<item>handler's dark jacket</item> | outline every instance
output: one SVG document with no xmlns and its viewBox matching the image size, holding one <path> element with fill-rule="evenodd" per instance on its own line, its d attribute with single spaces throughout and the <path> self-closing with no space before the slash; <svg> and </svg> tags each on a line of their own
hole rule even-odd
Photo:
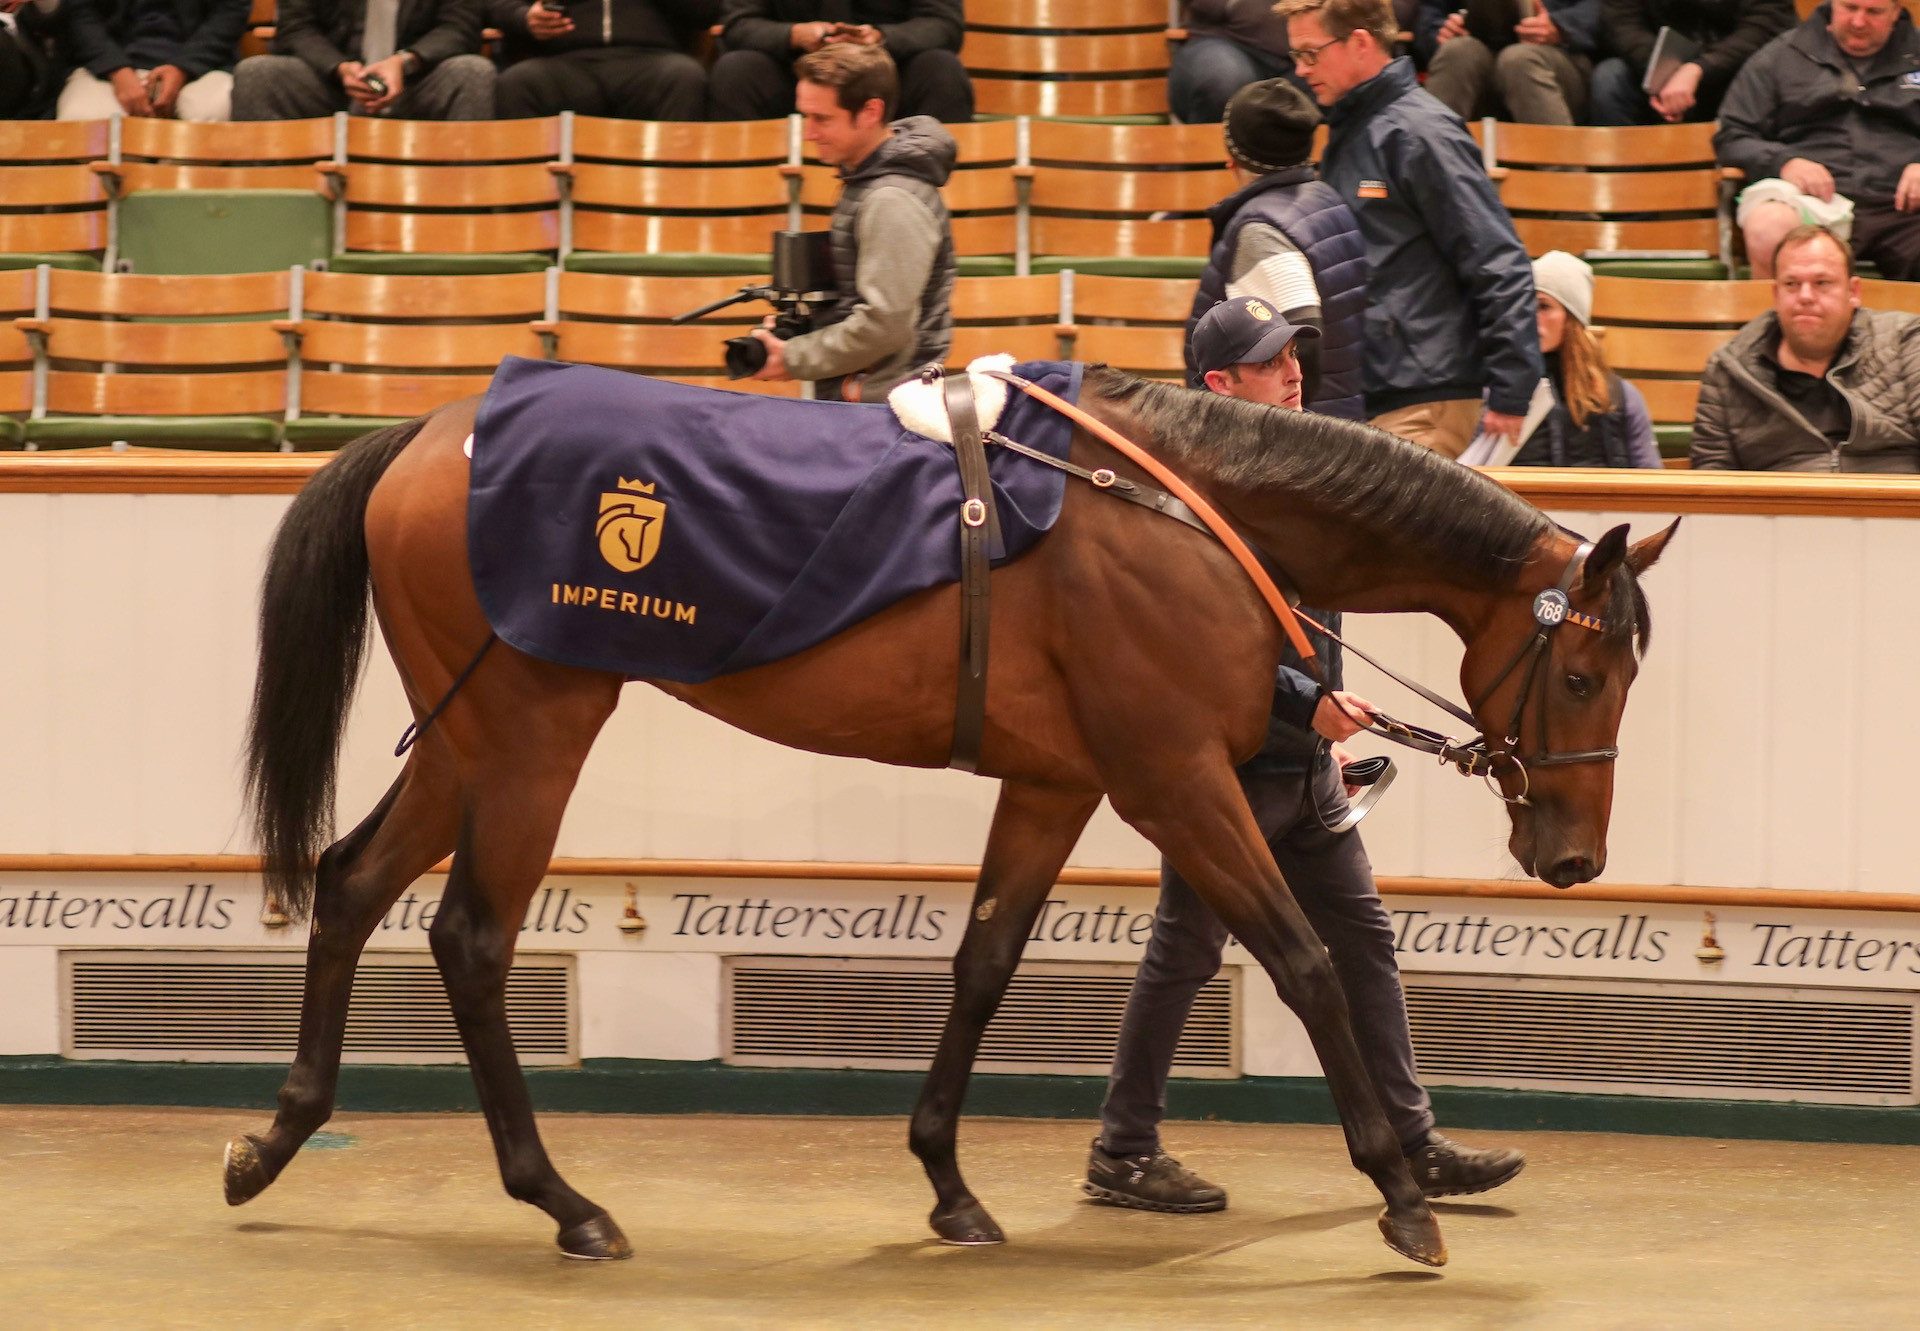
<svg viewBox="0 0 1920 1331">
<path fill-rule="evenodd" d="M 1312 346 L 1316 355 L 1306 386 L 1308 410 L 1352 420 L 1364 420 L 1362 361 L 1362 322 L 1367 299 L 1366 247 L 1350 210 L 1310 164 L 1262 175 L 1209 210 L 1214 240 L 1208 266 L 1203 271 L 1186 327 L 1188 386 L 1201 387 L 1192 360 L 1191 339 L 1199 319 L 1225 296 L 1241 228 L 1253 222 L 1277 228 L 1307 258 L 1319 296 L 1321 337 L 1316 344 L 1302 338 L 1300 346 Z"/>
<path fill-rule="evenodd" d="M 1604 27 L 1611 51 L 1627 60 L 1636 74 L 1645 75 L 1661 27 L 1669 27 L 1701 44 L 1698 62 L 1702 71 L 1696 102 L 1709 107 L 1716 105 L 1743 65 L 1767 43 L 1796 24 L 1793 0 L 1604 0 Z"/>
<path fill-rule="evenodd" d="M 344 61 L 360 59 L 366 9 L 365 0 L 279 0 L 274 53 L 296 56 L 331 83 L 334 69 Z M 396 24 L 396 50 L 411 51 L 421 61 L 421 74 L 455 55 L 480 53 L 485 0 L 400 0 Z"/>
<path fill-rule="evenodd" d="M 250 8 L 249 0 L 170 0 L 178 37 L 173 60 L 153 63 L 173 63 L 190 81 L 213 71 L 231 69 L 236 62 L 238 42 L 246 26 Z M 125 46 L 134 39 L 136 12 L 142 7 L 138 0 L 64 0 L 56 19 L 63 24 L 70 61 L 102 80 L 132 64 Z"/>
<path fill-rule="evenodd" d="M 718 0 L 569 0 L 565 13 L 575 26 L 572 32 L 542 42 L 531 37 L 526 17 L 532 5 L 526 0 L 493 0 L 488 13 L 489 24 L 502 32 L 506 63 L 592 48 L 615 47 L 682 50 L 697 31 L 712 24 L 718 12 Z"/>
<path fill-rule="evenodd" d="M 1340 99 L 1327 113 L 1330 135 L 1321 173 L 1353 211 L 1367 246 L 1369 303 L 1364 321 L 1366 408 L 1370 415 L 1428 402 L 1485 397 L 1492 411 L 1523 416 L 1542 374 L 1531 263 L 1484 169 L 1479 149 L 1457 116 L 1416 84 L 1411 60 L 1402 57 Z"/>
<path fill-rule="evenodd" d="M 1288 642 L 1277 671 L 1266 739 L 1259 752 L 1237 769 L 1243 775 L 1295 774 L 1307 771 L 1318 752 L 1322 764 L 1327 758 L 1312 727 L 1312 718 L 1325 689 L 1301 669 L 1302 661 Z M 1342 688 L 1342 653 L 1339 644 L 1303 624 L 1332 690 Z M 1339 633 L 1341 629 L 1340 616 L 1302 606 L 1300 611 Z"/>
<path fill-rule="evenodd" d="M 1831 6 L 1823 5 L 1812 17 L 1767 45 L 1740 71 L 1721 104 L 1714 148 L 1721 164 L 1743 170 L 1750 181 L 1778 176 L 1785 161 L 1802 156 L 1827 167 L 1839 193 L 1855 201 L 1891 202 L 1903 167 L 1920 158 L 1920 34 L 1905 11 L 1898 16 L 1887 44 L 1870 61 L 1862 81 L 1827 31 Z"/>
<path fill-rule="evenodd" d="M 1750 323 L 1710 358 L 1703 374 L 1691 446 L 1691 465 L 1696 469 L 1877 472 L 1920 472 L 1920 317 L 1901 312 L 1855 310 L 1847 337 L 1826 377 L 1846 401 L 1850 414 L 1849 434 L 1837 447 L 1778 391 L 1773 362 L 1780 340 L 1778 315 L 1771 311 Z"/>
<path fill-rule="evenodd" d="M 900 66 L 926 50 L 960 51 L 964 28 L 961 0 L 728 0 L 723 8 L 721 50 L 758 50 L 788 67 L 798 54 L 791 45 L 790 32 L 794 24 L 821 21 L 871 25 L 880 32 L 883 46 Z"/>
</svg>

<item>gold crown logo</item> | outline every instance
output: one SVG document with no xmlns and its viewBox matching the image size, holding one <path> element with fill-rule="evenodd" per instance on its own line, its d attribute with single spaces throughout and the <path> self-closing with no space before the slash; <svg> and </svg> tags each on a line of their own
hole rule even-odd
<svg viewBox="0 0 1920 1331">
<path fill-rule="evenodd" d="M 617 483 L 617 489 L 641 494 L 652 495 L 656 489 L 655 484 L 642 482 L 636 478 L 631 480 L 620 478 Z"/>
</svg>

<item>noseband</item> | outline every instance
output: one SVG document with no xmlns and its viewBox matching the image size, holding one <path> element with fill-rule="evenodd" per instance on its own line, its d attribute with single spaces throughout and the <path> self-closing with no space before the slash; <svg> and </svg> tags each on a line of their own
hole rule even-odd
<svg viewBox="0 0 1920 1331">
<path fill-rule="evenodd" d="M 1573 609 L 1568 594 L 1594 546 L 1584 540 L 1572 554 L 1556 586 L 1539 592 L 1532 605 L 1535 631 L 1467 709 L 1412 680 L 1405 678 L 1305 615 L 1301 619 L 1393 680 L 1478 731 L 1479 723 L 1473 714 L 1517 671 L 1524 669 L 1514 708 L 1499 746 L 1491 745 L 1484 731 L 1465 742 L 1376 711 L 1367 727 L 1386 739 L 1429 754 L 1466 775 L 1481 777 L 1508 804 L 1527 805 L 1530 791 L 1530 768 L 1614 761 L 1618 755 L 1618 747 L 1554 752 L 1547 747 L 1544 664 L 1549 660 L 1552 636 L 1566 623 L 1598 634 L 1607 631 L 1607 621 Z M 1541 691 L 1540 727 L 1542 751 L 1522 756 L 1520 735 L 1527 705 L 1538 681 Z M 1519 795 L 1508 796 L 1498 781 L 1502 770 L 1516 771 L 1521 787 Z"/>
</svg>

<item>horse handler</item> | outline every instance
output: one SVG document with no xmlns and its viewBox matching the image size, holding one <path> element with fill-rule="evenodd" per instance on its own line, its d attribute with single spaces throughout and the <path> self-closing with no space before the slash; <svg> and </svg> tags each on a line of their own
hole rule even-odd
<svg viewBox="0 0 1920 1331">
<path fill-rule="evenodd" d="M 1419 1080 L 1395 954 L 1393 930 L 1357 831 L 1327 831 L 1347 810 L 1339 769 L 1347 756 L 1338 743 L 1358 732 L 1375 708 L 1354 694 L 1321 686 L 1284 661 L 1277 673 L 1267 742 L 1237 773 L 1258 825 L 1299 904 L 1330 954 L 1350 1012 L 1354 1037 L 1420 1189 L 1430 1197 L 1486 1192 L 1513 1179 L 1525 1165 L 1522 1153 L 1513 1149 L 1470 1150 L 1437 1133 L 1429 1099 Z M 1150 940 L 1129 996 L 1098 1136 L 1092 1144 L 1084 1190 L 1102 1204 L 1173 1213 L 1218 1212 L 1228 1205 L 1225 1190 L 1197 1176 L 1162 1149 L 1159 1137 L 1171 1064 L 1195 995 L 1220 967 L 1228 931 L 1170 865 L 1163 862 L 1159 903 Z M 1301 409 L 1303 375 L 1296 344 L 1320 330 L 1293 325 L 1257 296 L 1222 300 L 1200 319 L 1189 343 L 1193 373 L 1213 392 L 1294 410 Z M 1338 644 L 1319 637 L 1315 645 L 1335 686 L 1341 676 Z M 1314 734 L 1333 742 L 1330 761 Z M 1339 620 L 1308 612 L 1337 631 Z"/>
</svg>

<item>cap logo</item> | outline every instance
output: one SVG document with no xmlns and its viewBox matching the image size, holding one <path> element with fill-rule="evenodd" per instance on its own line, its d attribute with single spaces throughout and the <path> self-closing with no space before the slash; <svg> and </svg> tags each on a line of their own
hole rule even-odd
<svg viewBox="0 0 1920 1331">
<path fill-rule="evenodd" d="M 1244 305 L 1245 311 L 1251 316 L 1262 321 L 1270 321 L 1273 317 L 1272 311 L 1263 303 L 1256 299 L 1248 299 Z"/>
</svg>

